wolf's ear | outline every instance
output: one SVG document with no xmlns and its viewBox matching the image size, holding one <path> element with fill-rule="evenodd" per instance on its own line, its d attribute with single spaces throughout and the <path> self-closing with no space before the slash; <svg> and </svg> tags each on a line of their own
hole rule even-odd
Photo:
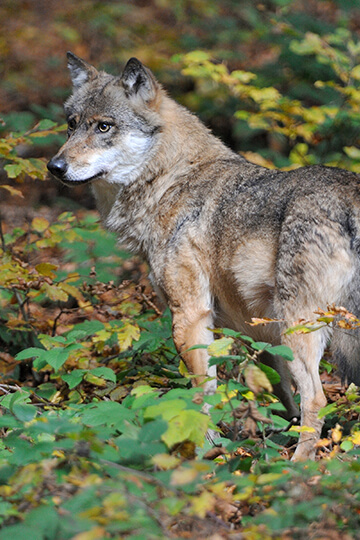
<svg viewBox="0 0 360 540">
<path fill-rule="evenodd" d="M 140 96 L 146 103 L 154 99 L 156 95 L 156 91 L 159 85 L 152 74 L 140 61 L 135 58 L 131 58 L 127 63 L 121 77 L 121 82 L 127 96 L 130 97 Z"/>
<path fill-rule="evenodd" d="M 67 52 L 68 66 L 70 73 L 74 89 L 78 89 L 80 87 L 85 83 L 95 78 L 98 73 L 96 69 L 85 61 L 70 52 Z"/>
</svg>

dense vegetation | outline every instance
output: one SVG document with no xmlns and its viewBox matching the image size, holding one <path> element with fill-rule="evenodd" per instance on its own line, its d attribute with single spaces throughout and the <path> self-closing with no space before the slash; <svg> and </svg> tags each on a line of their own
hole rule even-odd
<svg viewBox="0 0 360 540">
<path fill-rule="evenodd" d="M 73 2 L 2 0 L 0 18 L 8 23 L 0 28 L 2 131 L 0 143 L 0 408 L 0 540 L 29 538 L 36 540 L 126 538 L 245 538 L 251 540 L 273 538 L 360 538 L 359 452 L 360 444 L 360 400 L 354 385 L 343 389 L 326 355 L 321 369 L 329 404 L 321 412 L 326 418 L 316 463 L 296 464 L 289 461 L 300 430 L 281 418 L 282 406 L 271 393 L 279 375 L 259 362 L 259 354 L 264 348 L 291 361 L 292 352 L 284 347 L 272 347 L 226 329 L 219 330 L 209 353 L 219 368 L 219 389 L 215 396 L 203 396 L 201 389 L 191 388 L 191 379 L 171 340 L 171 316 L 151 290 L 144 262 L 116 247 L 116 239 L 102 229 L 88 193 L 82 187 L 71 191 L 47 180 L 46 161 L 65 138 L 61 104 L 69 89 L 64 53 L 68 49 L 115 74 L 133 54 L 150 66 L 172 95 L 199 115 L 227 143 L 253 161 L 272 167 L 290 168 L 321 162 L 360 172 L 360 2 L 356 0 L 313 1 L 271 0 L 262 3 L 210 0 Z M 360 323 L 345 308 L 321 306 L 324 310 L 290 331 L 309 332 L 336 320 L 347 332 Z M 207 428 L 219 424 L 225 433 L 215 449 L 204 439 Z M 210 417 L 201 413 L 204 400 L 212 405 Z"/>
</svg>

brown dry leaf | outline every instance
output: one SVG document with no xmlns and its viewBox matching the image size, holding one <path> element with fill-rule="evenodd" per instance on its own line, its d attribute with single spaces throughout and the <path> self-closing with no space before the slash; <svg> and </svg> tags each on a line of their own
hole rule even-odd
<svg viewBox="0 0 360 540">
<path fill-rule="evenodd" d="M 187 440 L 182 442 L 177 445 L 175 445 L 174 450 L 184 458 L 187 459 L 194 459 L 196 454 L 196 444 L 191 441 Z"/>
<path fill-rule="evenodd" d="M 204 454 L 203 458 L 209 460 L 213 460 L 222 455 L 228 453 L 228 452 L 225 447 L 221 446 L 215 446 L 209 450 Z"/>
<path fill-rule="evenodd" d="M 317 447 L 315 448 L 327 447 L 331 445 L 332 443 L 333 442 L 329 439 L 325 438 L 318 440 L 315 446 Z"/>
<path fill-rule="evenodd" d="M 276 319 L 264 317 L 265 318 L 251 318 L 252 323 L 246 323 L 250 326 L 265 325 L 271 323 L 277 323 L 282 321 L 280 319 Z"/>
<path fill-rule="evenodd" d="M 215 509 L 216 513 L 220 514 L 221 518 L 226 522 L 233 521 L 235 517 L 237 521 L 241 517 L 241 513 L 237 506 L 225 500 L 219 499 L 218 498 L 215 505 Z"/>
<path fill-rule="evenodd" d="M 249 417 L 251 416 L 247 417 L 244 423 L 242 433 L 245 437 L 254 438 L 256 437 L 257 428 L 257 424 L 255 420 L 251 417 Z"/>
<path fill-rule="evenodd" d="M 247 385 L 252 392 L 256 395 L 265 390 L 272 393 L 272 386 L 267 377 L 265 373 L 259 368 L 256 365 L 250 364 L 244 371 L 245 380 Z"/>
<path fill-rule="evenodd" d="M 252 438 L 256 437 L 257 429 L 257 422 L 272 423 L 269 419 L 262 415 L 258 410 L 255 402 L 249 401 L 250 402 L 243 403 L 233 411 L 234 417 L 239 419 L 243 421 L 243 429 L 242 431 L 244 435 Z"/>
</svg>

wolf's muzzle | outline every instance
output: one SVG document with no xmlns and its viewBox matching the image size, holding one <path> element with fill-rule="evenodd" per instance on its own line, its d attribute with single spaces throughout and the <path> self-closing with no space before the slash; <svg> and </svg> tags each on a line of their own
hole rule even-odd
<svg viewBox="0 0 360 540">
<path fill-rule="evenodd" d="M 68 164 L 67 163 L 63 158 L 54 156 L 55 157 L 50 160 L 47 165 L 48 170 L 55 176 L 60 179 L 63 179 L 66 173 L 68 168 Z"/>
</svg>

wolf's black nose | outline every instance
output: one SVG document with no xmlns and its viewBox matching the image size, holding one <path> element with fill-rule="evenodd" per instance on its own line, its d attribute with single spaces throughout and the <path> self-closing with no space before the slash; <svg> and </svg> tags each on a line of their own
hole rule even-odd
<svg viewBox="0 0 360 540">
<path fill-rule="evenodd" d="M 55 176 L 59 178 L 63 178 L 68 168 L 68 166 L 66 162 L 63 158 L 59 157 L 54 157 L 48 162 L 47 167 L 50 172 Z"/>
</svg>

